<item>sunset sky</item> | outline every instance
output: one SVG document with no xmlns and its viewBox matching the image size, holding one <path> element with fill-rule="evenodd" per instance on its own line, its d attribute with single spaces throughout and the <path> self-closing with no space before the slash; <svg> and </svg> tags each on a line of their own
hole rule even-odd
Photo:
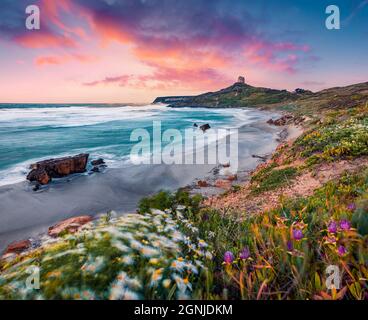
<svg viewBox="0 0 368 320">
<path fill-rule="evenodd" d="M 0 102 L 33 102 L 48 103 L 107 102 L 151 102 L 156 96 L 196 94 L 219 89 L 233 83 L 238 75 L 244 75 L 250 85 L 292 90 L 299 87 L 315 90 L 368 81 L 368 0 L 287 0 L 283 1 L 261 0 L 105 0 L 0 0 Z M 325 26 L 325 8 L 331 4 L 339 5 L 341 12 L 341 30 L 327 30 Z M 26 8 L 30 3 L 39 5 L 41 12 L 41 29 L 30 31 L 25 28 Z"/>
</svg>

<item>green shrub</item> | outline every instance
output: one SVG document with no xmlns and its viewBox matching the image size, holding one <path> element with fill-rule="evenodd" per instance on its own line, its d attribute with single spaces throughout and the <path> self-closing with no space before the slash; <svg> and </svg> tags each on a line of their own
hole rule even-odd
<svg viewBox="0 0 368 320">
<path fill-rule="evenodd" d="M 143 213 L 150 212 L 151 209 L 165 210 L 167 209 L 171 210 L 175 210 L 178 205 L 181 205 L 191 209 L 193 212 L 198 212 L 200 204 L 202 200 L 202 196 L 198 194 L 199 195 L 192 196 L 187 192 L 179 189 L 177 192 L 173 193 L 166 191 L 161 191 L 154 195 L 150 197 L 142 198 L 139 203 L 138 208 L 138 213 Z"/>
<path fill-rule="evenodd" d="M 294 167 L 290 167 L 282 169 L 272 169 L 266 170 L 262 172 L 252 179 L 253 189 L 252 187 L 254 193 L 259 193 L 275 189 L 283 186 L 289 183 L 292 179 L 296 177 L 298 170 Z"/>
</svg>

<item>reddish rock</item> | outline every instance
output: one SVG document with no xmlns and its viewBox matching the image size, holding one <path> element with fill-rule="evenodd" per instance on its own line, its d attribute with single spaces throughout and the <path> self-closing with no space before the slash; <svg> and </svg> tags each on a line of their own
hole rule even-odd
<svg viewBox="0 0 368 320">
<path fill-rule="evenodd" d="M 30 248 L 31 246 L 31 241 L 29 240 L 24 240 L 22 241 L 14 242 L 10 244 L 7 248 L 4 255 L 14 253 L 18 254 L 23 252 Z"/>
<path fill-rule="evenodd" d="M 273 119 L 268 120 L 267 123 L 272 125 L 279 126 L 284 126 L 293 122 L 294 118 L 292 115 L 285 115 L 280 118 L 276 120 L 271 120 Z"/>
<path fill-rule="evenodd" d="M 230 181 L 234 181 L 238 179 L 237 175 L 235 174 L 236 175 L 231 175 L 227 177 L 227 180 Z"/>
<path fill-rule="evenodd" d="M 54 178 L 59 178 L 67 176 L 71 174 L 78 173 L 82 173 L 86 171 L 86 167 L 89 155 L 87 154 L 82 154 L 71 157 L 67 157 L 56 159 L 51 159 L 43 161 L 38 162 L 30 166 L 31 172 L 27 175 L 27 180 L 32 181 L 36 181 L 42 184 L 47 184 Z"/>
<path fill-rule="evenodd" d="M 48 232 L 49 236 L 56 237 L 57 237 L 62 233 L 66 232 L 70 233 L 74 233 L 78 231 L 83 225 L 88 223 L 93 220 L 91 216 L 80 216 L 78 217 L 74 217 L 60 222 L 53 226 L 49 228 Z"/>
<path fill-rule="evenodd" d="M 225 189 L 227 189 L 231 187 L 231 182 L 227 180 L 217 180 L 215 183 L 215 187 Z"/>
<path fill-rule="evenodd" d="M 208 182 L 203 180 L 199 180 L 197 184 L 198 184 L 198 186 L 202 188 L 206 187 L 210 187 L 209 186 Z"/>
</svg>

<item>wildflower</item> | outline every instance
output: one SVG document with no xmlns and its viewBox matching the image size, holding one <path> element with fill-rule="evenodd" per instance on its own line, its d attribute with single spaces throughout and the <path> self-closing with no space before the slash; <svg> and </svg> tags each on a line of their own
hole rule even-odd
<svg viewBox="0 0 368 320">
<path fill-rule="evenodd" d="M 345 231 L 350 230 L 350 228 L 351 226 L 349 221 L 345 219 L 344 219 L 340 221 L 340 228 Z"/>
<path fill-rule="evenodd" d="M 151 258 L 149 261 L 150 264 L 154 265 L 158 264 L 159 260 L 160 259 L 155 258 Z"/>
<path fill-rule="evenodd" d="M 342 245 L 341 244 L 338 248 L 338 254 L 341 256 L 343 256 L 347 254 L 347 252 L 346 248 Z"/>
<path fill-rule="evenodd" d="M 200 239 L 198 245 L 199 243 L 199 247 L 201 248 L 204 248 L 208 246 L 208 244 L 202 239 Z"/>
<path fill-rule="evenodd" d="M 304 237 L 303 232 L 299 229 L 294 229 L 293 232 L 293 236 L 294 240 L 300 241 L 298 240 L 300 240 Z"/>
<path fill-rule="evenodd" d="M 355 212 L 356 207 L 355 203 L 351 203 L 347 205 L 347 209 L 353 212 L 354 210 Z"/>
<path fill-rule="evenodd" d="M 292 241 L 288 241 L 287 243 L 287 247 L 288 251 L 293 251 L 293 245 Z"/>
<path fill-rule="evenodd" d="M 337 232 L 337 223 L 335 221 L 331 221 L 328 226 L 328 231 L 329 233 L 334 234 Z"/>
<path fill-rule="evenodd" d="M 205 255 L 206 259 L 211 260 L 213 259 L 213 256 L 211 252 L 210 251 L 206 251 Z"/>
<path fill-rule="evenodd" d="M 152 286 L 156 286 L 161 280 L 163 275 L 163 270 L 165 269 L 161 268 L 159 269 L 157 269 L 152 272 L 151 280 L 150 284 L 151 288 Z"/>
<path fill-rule="evenodd" d="M 121 260 L 122 263 L 128 266 L 128 265 L 132 265 L 134 262 L 133 256 L 132 258 L 130 255 L 125 255 L 127 256 L 124 256 Z"/>
<path fill-rule="evenodd" d="M 164 279 L 162 283 L 164 288 L 167 289 L 169 288 L 171 284 L 171 280 L 169 279 Z"/>
<path fill-rule="evenodd" d="M 215 232 L 211 231 L 208 232 L 208 237 L 211 239 L 215 237 L 216 236 Z"/>
<path fill-rule="evenodd" d="M 327 236 L 323 239 L 325 239 L 325 243 L 328 244 L 335 244 L 337 240 L 337 239 L 334 235 L 331 235 Z"/>
<path fill-rule="evenodd" d="M 231 251 L 227 251 L 226 253 L 225 251 L 224 258 L 224 263 L 229 264 L 231 264 L 234 260 L 234 256 L 232 252 Z"/>
<path fill-rule="evenodd" d="M 250 252 L 248 247 L 244 247 L 240 254 L 240 259 L 246 260 L 247 259 L 250 257 Z"/>
<path fill-rule="evenodd" d="M 160 251 L 154 248 L 147 246 L 145 246 L 141 248 L 140 251 L 143 256 L 148 257 L 158 256 L 160 253 Z"/>
</svg>

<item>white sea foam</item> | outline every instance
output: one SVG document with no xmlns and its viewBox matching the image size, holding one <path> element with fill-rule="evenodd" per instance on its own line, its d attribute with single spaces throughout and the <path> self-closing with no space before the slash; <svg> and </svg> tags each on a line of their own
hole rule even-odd
<svg viewBox="0 0 368 320">
<path fill-rule="evenodd" d="M 8 127 L 17 127 L 21 126 L 30 127 L 48 126 L 57 127 L 67 127 L 93 125 L 119 120 L 125 120 L 151 117 L 159 111 L 163 111 L 166 107 L 163 105 L 149 105 L 145 106 L 99 107 L 93 106 L 89 107 L 81 106 L 40 108 L 7 108 L 0 109 L 0 125 Z"/>
<path fill-rule="evenodd" d="M 134 127 L 134 122 L 144 120 L 146 124 L 155 119 L 163 121 L 168 120 L 175 125 L 176 116 L 180 118 L 180 113 L 187 113 L 191 116 L 184 121 L 202 124 L 209 122 L 213 128 L 206 132 L 206 136 L 210 145 L 221 139 L 225 139 L 227 134 L 223 133 L 223 137 L 218 137 L 215 129 L 221 128 L 236 128 L 253 121 L 255 117 L 259 116 L 258 111 L 246 109 L 177 108 L 173 109 L 160 105 L 132 106 L 74 106 L 31 108 L 0 108 L 0 128 L 14 130 L 21 132 L 26 131 L 30 128 L 53 127 L 57 128 L 86 126 L 106 123 L 113 121 L 128 120 L 125 125 Z M 87 148 L 74 149 L 59 153 L 52 154 L 38 158 L 21 161 L 14 159 L 14 165 L 0 171 L 0 186 L 25 181 L 31 163 L 51 158 L 56 158 L 85 152 L 91 155 L 90 159 L 103 158 L 107 164 L 109 168 L 119 168 L 131 162 L 130 156 L 123 150 L 123 146 L 119 144 L 113 145 L 112 141 L 106 140 L 106 144 L 96 147 L 91 146 Z M 205 115 L 217 115 L 207 121 Z M 37 150 L 34 150 L 34 157 L 37 156 Z M 190 153 L 195 150 L 185 150 Z M 145 156 L 150 158 L 151 154 Z"/>
</svg>

